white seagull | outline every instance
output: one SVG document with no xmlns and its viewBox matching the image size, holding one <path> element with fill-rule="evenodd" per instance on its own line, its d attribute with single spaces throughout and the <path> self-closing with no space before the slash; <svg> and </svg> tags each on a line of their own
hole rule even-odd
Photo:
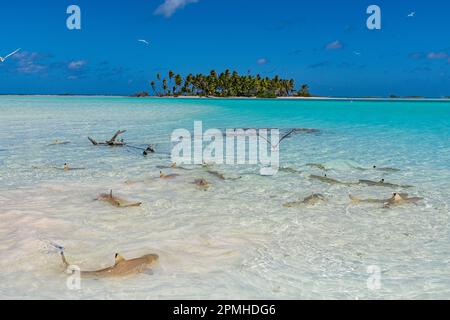
<svg viewBox="0 0 450 320">
<path fill-rule="evenodd" d="M 18 49 L 4 57 L 0 57 L 0 62 L 2 63 L 9 57 L 15 54 L 22 49 L 20 49 L 20 48 Z"/>
<path fill-rule="evenodd" d="M 148 41 L 143 39 L 139 39 L 138 42 L 141 42 L 147 45 L 149 45 L 149 42 Z"/>
<path fill-rule="evenodd" d="M 414 17 L 416 13 L 417 12 L 410 12 L 412 13 L 408 14 L 408 17 Z"/>
</svg>

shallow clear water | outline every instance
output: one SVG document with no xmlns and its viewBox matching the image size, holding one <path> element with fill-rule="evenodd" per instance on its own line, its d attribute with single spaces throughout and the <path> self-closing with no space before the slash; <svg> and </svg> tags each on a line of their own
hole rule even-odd
<svg viewBox="0 0 450 320">
<path fill-rule="evenodd" d="M 449 213 L 450 171 L 450 102 L 383 102 L 153 99 L 50 97 L 5 97 L 0 98 L 0 298 L 128 298 L 167 299 L 255 298 L 292 299 L 328 298 L 335 299 L 450 298 L 450 271 L 449 265 L 450 239 Z M 175 128 L 193 129 L 194 120 L 202 120 L 204 128 L 273 127 L 285 128 L 304 127 L 321 129 L 321 134 L 300 134 L 284 141 L 281 146 L 281 165 L 301 172 L 279 172 L 275 177 L 261 177 L 256 166 L 217 166 L 213 169 L 240 179 L 223 181 L 208 174 L 202 167 L 192 167 L 192 171 L 166 170 L 181 175 L 173 181 L 160 181 L 158 165 L 169 165 L 170 135 Z M 151 275 L 143 274 L 122 279 L 83 279 L 80 291 L 68 290 L 59 254 L 48 243 L 54 242 L 64 246 L 69 260 L 85 269 L 95 269 L 113 264 L 113 254 L 120 251 L 127 259 L 154 252 L 160 255 L 160 262 Z M 381 180 L 402 185 L 414 185 L 412 189 L 332 185 L 309 179 L 310 174 L 324 175 L 324 171 L 304 165 L 318 162 L 330 169 L 326 175 L 350 183 L 360 179 Z M 127 129 L 124 139 L 137 147 L 156 142 L 159 153 L 145 158 L 136 150 L 128 148 L 104 148 L 92 146 L 86 138 L 108 139 L 117 129 Z M 396 190 L 425 198 L 416 205 L 406 205 L 385 209 L 376 204 L 350 204 L 349 194 L 364 198 L 387 198 Z M 122 197 L 144 202 L 140 208 L 119 209 L 93 200 L 97 194 L 111 190 Z M 283 208 L 284 203 L 301 199 L 313 193 L 322 193 L 328 201 L 314 206 Z M 368 286 L 370 265 L 381 270 L 379 289 Z M 208 191 L 200 191 L 191 183 L 194 179 L 204 177 L 213 185 Z M 398 172 L 362 171 L 354 167 L 369 168 L 374 165 L 402 169 Z M 86 170 L 64 172 L 55 168 L 66 163 Z M 65 145 L 50 146 L 55 139 L 71 142 Z"/>
</svg>

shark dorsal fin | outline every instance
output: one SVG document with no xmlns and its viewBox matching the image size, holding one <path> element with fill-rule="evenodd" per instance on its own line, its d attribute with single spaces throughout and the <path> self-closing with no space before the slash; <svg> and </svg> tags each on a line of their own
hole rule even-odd
<svg viewBox="0 0 450 320">
<path fill-rule="evenodd" d="M 119 254 L 117 252 L 115 255 L 115 265 L 119 264 L 121 262 L 125 261 L 125 258 Z"/>
<path fill-rule="evenodd" d="M 404 200 L 404 199 L 401 194 L 397 193 L 394 193 L 393 198 L 394 201 L 400 201 Z"/>
</svg>

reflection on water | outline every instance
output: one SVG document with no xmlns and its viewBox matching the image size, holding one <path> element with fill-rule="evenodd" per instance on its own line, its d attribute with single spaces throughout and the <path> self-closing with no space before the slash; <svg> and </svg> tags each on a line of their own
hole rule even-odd
<svg viewBox="0 0 450 320">
<path fill-rule="evenodd" d="M 329 102 L 218 100 L 166 100 L 111 98 L 94 98 L 0 97 L 0 254 L 1 281 L 0 298 L 197 298 L 281 298 L 450 298 L 449 250 L 450 132 L 450 107 L 448 103 Z M 188 170 L 165 168 L 165 174 L 180 174 L 176 179 L 158 180 L 160 168 L 170 166 L 170 133 L 177 128 L 193 129 L 194 120 L 202 120 L 204 128 L 235 128 L 240 127 L 319 128 L 323 134 L 297 135 L 282 142 L 280 156 L 282 170 L 274 177 L 261 177 L 257 166 L 185 166 Z M 59 255 L 48 244 L 49 240 L 63 245 L 70 260 L 88 270 L 112 265 L 116 251 L 131 259 L 150 252 L 159 254 L 160 262 L 151 275 L 144 274 L 124 279 L 82 280 L 82 291 L 68 291 Z M 130 148 L 94 147 L 86 137 L 109 137 L 118 129 L 126 129 L 125 140 L 137 146 L 155 145 L 160 153 L 143 157 L 141 151 Z M 351 204 L 349 194 L 362 198 L 389 198 L 394 191 L 425 198 L 422 202 L 387 209 L 375 204 Z M 94 199 L 111 190 L 119 197 L 143 203 L 137 208 L 118 208 Z M 381 289 L 368 290 L 369 266 L 378 266 L 381 271 Z M 285 208 L 283 204 L 302 200 L 312 194 L 321 194 L 326 200 L 313 205 L 304 205 Z M 391 184 L 415 186 L 408 189 L 358 185 L 359 180 L 379 181 L 383 179 Z M 308 177 L 325 176 L 350 184 L 334 184 Z M 192 183 L 203 178 L 211 185 L 205 191 Z M 64 163 L 86 170 L 63 171 Z M 401 171 L 370 170 L 375 165 L 382 168 L 397 168 Z M 71 142 L 52 145 L 56 141 Z"/>
</svg>

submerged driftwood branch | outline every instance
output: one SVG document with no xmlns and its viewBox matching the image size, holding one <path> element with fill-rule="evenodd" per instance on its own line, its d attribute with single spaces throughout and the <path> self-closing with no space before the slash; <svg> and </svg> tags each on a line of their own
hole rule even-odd
<svg viewBox="0 0 450 320">
<path fill-rule="evenodd" d="M 89 141 L 95 146 L 124 146 L 136 149 L 141 150 L 143 151 L 143 155 L 146 156 L 151 153 L 156 153 L 155 148 L 153 145 L 149 145 L 145 148 L 143 148 L 126 144 L 123 140 L 117 141 L 117 138 L 121 135 L 127 131 L 125 130 L 118 130 L 112 137 L 111 139 L 103 142 L 98 142 L 94 139 L 90 137 L 88 137 Z"/>
<path fill-rule="evenodd" d="M 88 137 L 89 140 L 93 145 L 98 146 L 125 146 L 126 144 L 123 140 L 117 141 L 118 136 L 121 135 L 127 131 L 125 130 L 120 130 L 116 132 L 111 139 L 103 142 L 98 142 L 94 139 L 90 137 Z"/>
</svg>

